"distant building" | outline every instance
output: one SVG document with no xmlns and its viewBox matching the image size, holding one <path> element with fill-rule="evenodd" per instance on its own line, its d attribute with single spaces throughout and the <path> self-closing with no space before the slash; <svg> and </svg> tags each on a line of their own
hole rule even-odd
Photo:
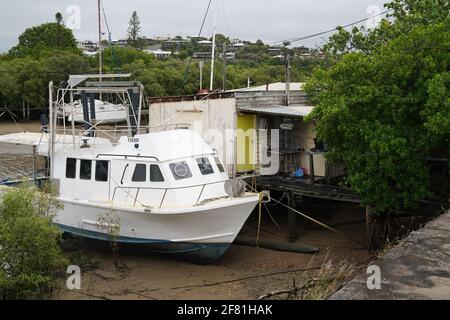
<svg viewBox="0 0 450 320">
<path fill-rule="evenodd" d="M 232 51 L 236 51 L 246 46 L 246 44 L 239 39 L 231 39 L 230 42 L 231 43 L 227 46 L 228 50 Z"/>
<path fill-rule="evenodd" d="M 155 36 L 154 39 L 156 41 L 162 42 L 170 40 L 172 38 L 169 36 Z"/>
<path fill-rule="evenodd" d="M 211 52 L 194 52 L 193 55 L 193 59 L 200 59 L 198 60 L 210 59 L 211 57 Z"/>
<path fill-rule="evenodd" d="M 282 52 L 283 47 L 281 46 L 273 46 L 268 49 L 269 53 L 273 55 L 273 56 L 277 56 L 281 54 Z"/>
<path fill-rule="evenodd" d="M 188 39 L 192 41 L 197 41 L 206 40 L 206 38 L 205 37 L 191 36 L 187 36 L 187 40 Z"/>
<path fill-rule="evenodd" d="M 98 49 L 98 44 L 95 42 L 89 40 L 85 40 L 77 43 L 78 48 L 79 48 L 84 52 L 96 52 Z"/>
<path fill-rule="evenodd" d="M 165 44 L 170 45 L 186 44 L 190 43 L 190 40 L 188 39 L 178 38 L 174 38 L 165 41 Z"/>
<path fill-rule="evenodd" d="M 212 46 L 212 41 L 208 40 L 201 40 L 196 44 L 200 45 L 205 46 Z"/>
<path fill-rule="evenodd" d="M 165 59 L 171 56 L 171 51 L 164 51 L 160 49 L 156 49 L 158 50 L 144 50 L 146 53 L 154 55 L 158 59 Z"/>
<path fill-rule="evenodd" d="M 128 44 L 128 40 L 126 39 L 122 39 L 118 40 L 115 40 L 111 41 L 111 43 L 113 46 L 122 47 L 126 47 Z"/>
<path fill-rule="evenodd" d="M 234 52 L 227 52 L 226 55 L 227 60 L 229 60 L 234 61 L 236 56 L 236 53 Z M 221 58 L 223 59 L 223 55 L 221 52 L 220 57 Z"/>
</svg>

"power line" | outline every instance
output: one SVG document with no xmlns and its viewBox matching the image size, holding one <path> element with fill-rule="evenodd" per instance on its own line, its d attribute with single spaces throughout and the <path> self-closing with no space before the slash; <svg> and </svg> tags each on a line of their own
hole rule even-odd
<svg viewBox="0 0 450 320">
<path fill-rule="evenodd" d="M 211 6 L 212 0 L 209 0 L 207 8 L 205 13 L 203 19 L 197 38 L 194 42 L 194 46 L 193 51 L 194 52 L 197 46 L 197 42 L 201 35 L 205 22 Z M 193 57 L 193 53 L 190 57 L 189 61 L 184 74 L 180 89 L 180 94 L 181 94 L 183 89 L 186 82 L 187 77 Z"/>
<path fill-rule="evenodd" d="M 337 28 L 335 26 L 335 28 L 320 32 L 305 36 L 288 39 L 274 42 L 271 43 L 274 45 L 283 44 L 286 42 L 292 43 L 312 38 L 329 33 L 334 32 L 335 32 Z M 393 9 L 389 9 L 378 14 L 347 24 L 341 27 L 345 28 L 361 23 L 393 11 Z"/>
</svg>

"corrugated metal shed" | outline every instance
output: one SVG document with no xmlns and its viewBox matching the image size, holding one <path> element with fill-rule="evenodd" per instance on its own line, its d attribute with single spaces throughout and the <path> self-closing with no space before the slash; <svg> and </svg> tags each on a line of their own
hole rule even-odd
<svg viewBox="0 0 450 320">
<path fill-rule="evenodd" d="M 289 106 L 259 106 L 261 107 L 246 106 L 238 107 L 239 111 L 248 113 L 257 114 L 265 114 L 281 116 L 300 117 L 304 117 L 310 114 L 315 107 L 310 106 L 298 105 L 291 105 Z"/>
</svg>

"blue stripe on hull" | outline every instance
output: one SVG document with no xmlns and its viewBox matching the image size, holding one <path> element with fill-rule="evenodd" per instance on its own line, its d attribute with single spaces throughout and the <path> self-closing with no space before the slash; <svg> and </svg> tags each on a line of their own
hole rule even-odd
<svg viewBox="0 0 450 320">
<path fill-rule="evenodd" d="M 176 257 L 189 260 L 196 263 L 205 264 L 213 262 L 223 256 L 228 249 L 230 245 L 229 243 L 193 243 L 185 242 L 181 243 L 165 240 L 136 238 L 132 237 L 119 236 L 119 238 L 114 240 L 115 242 L 127 245 L 138 245 L 143 246 L 151 252 L 155 253 L 176 254 Z M 83 237 L 104 241 L 112 241 L 112 237 L 110 235 L 94 231 L 81 229 L 59 224 L 57 225 L 62 231 Z"/>
</svg>

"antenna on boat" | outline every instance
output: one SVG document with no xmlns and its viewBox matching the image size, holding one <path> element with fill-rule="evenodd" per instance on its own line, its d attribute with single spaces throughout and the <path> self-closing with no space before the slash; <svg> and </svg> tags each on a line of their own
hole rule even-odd
<svg viewBox="0 0 450 320">
<path fill-rule="evenodd" d="M 49 133 L 48 140 L 48 156 L 50 160 L 49 167 L 49 176 L 51 180 L 53 178 L 54 168 L 54 151 L 55 131 L 55 127 L 56 125 L 54 115 L 55 114 L 53 98 L 53 83 L 54 82 L 50 81 L 48 86 L 49 94 L 49 130 L 48 135 Z"/>
</svg>

